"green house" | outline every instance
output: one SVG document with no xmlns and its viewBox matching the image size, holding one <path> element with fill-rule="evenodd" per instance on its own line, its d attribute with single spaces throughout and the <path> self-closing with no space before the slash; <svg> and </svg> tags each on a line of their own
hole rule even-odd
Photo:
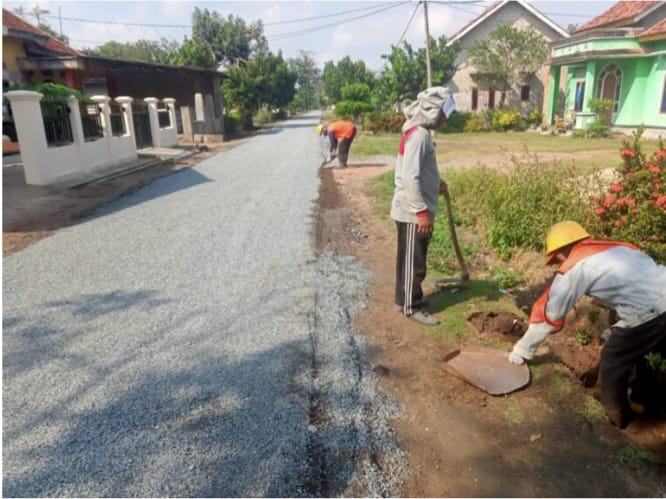
<svg viewBox="0 0 666 499">
<path fill-rule="evenodd" d="M 666 136 L 666 1 L 621 1 L 574 32 L 570 38 L 550 43 L 549 62 L 550 67 L 544 109 L 547 123 L 553 124 L 558 116 L 575 129 L 585 129 L 598 117 L 589 109 L 590 98 L 610 99 L 614 104 L 605 117 L 616 130 L 631 130 L 643 124 L 648 134 Z"/>
</svg>

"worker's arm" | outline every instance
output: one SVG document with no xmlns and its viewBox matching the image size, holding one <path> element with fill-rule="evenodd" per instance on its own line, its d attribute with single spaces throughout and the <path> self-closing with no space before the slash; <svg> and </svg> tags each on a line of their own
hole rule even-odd
<svg viewBox="0 0 666 499">
<path fill-rule="evenodd" d="M 429 234 L 433 232 L 434 224 L 433 218 L 427 208 L 427 205 L 423 197 L 421 186 L 421 169 L 424 158 L 429 148 L 433 147 L 431 141 L 430 136 L 425 129 L 420 129 L 409 137 L 405 145 L 405 149 L 403 163 L 403 186 L 410 202 L 410 208 L 416 213 L 417 219 L 417 232 L 425 234 Z"/>
<path fill-rule="evenodd" d="M 546 338 L 549 334 L 555 331 L 556 327 L 546 322 L 531 323 L 523 336 L 514 346 L 509 358 L 512 363 L 523 364 L 526 359 L 532 359 L 538 347 Z"/>
</svg>

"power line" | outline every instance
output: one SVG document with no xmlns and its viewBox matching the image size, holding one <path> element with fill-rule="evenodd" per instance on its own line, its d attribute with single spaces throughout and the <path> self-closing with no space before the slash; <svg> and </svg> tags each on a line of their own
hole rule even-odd
<svg viewBox="0 0 666 499">
<path fill-rule="evenodd" d="M 324 18 L 334 17 L 350 13 L 357 12 L 374 9 L 378 8 L 377 4 L 372 6 L 356 9 L 330 14 L 299 19 L 288 20 L 286 21 L 279 21 L 268 23 L 263 23 L 264 26 L 269 26 L 285 24 L 289 24 L 307 21 Z M 394 3 L 395 2 L 390 2 L 380 5 L 379 7 Z"/>
<path fill-rule="evenodd" d="M 403 40 L 420 6 L 420 2 L 418 2 L 414 9 L 410 18 L 401 36 L 395 46 L 398 47 Z M 384 63 L 378 71 L 379 74 L 385 69 L 389 61 L 385 59 Z"/>
<path fill-rule="evenodd" d="M 280 40 L 294 36 L 298 36 L 325 29 L 341 25 L 378 14 L 408 3 L 410 2 L 406 0 L 402 2 L 392 3 L 388 6 L 376 10 L 370 13 L 336 22 L 296 31 L 266 36 L 267 41 L 271 41 Z"/>
</svg>

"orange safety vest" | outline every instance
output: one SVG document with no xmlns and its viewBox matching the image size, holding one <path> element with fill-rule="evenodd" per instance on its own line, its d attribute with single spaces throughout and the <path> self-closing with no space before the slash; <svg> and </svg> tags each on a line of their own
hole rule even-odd
<svg viewBox="0 0 666 499">
<path fill-rule="evenodd" d="M 335 139 L 338 140 L 342 138 L 351 138 L 353 134 L 356 127 L 353 122 L 349 121 L 336 121 L 327 126 L 327 134 L 333 132 Z"/>
<path fill-rule="evenodd" d="M 638 248 L 628 243 L 613 241 L 601 241 L 586 239 L 576 244 L 572 249 L 568 257 L 555 272 L 555 274 L 564 274 L 582 260 L 587 257 L 619 246 L 623 246 L 631 249 L 638 250 Z M 561 330 L 564 325 L 565 319 L 555 320 L 549 319 L 546 314 L 546 306 L 550 295 L 551 285 L 549 285 L 541 296 L 534 304 L 531 310 L 529 323 L 535 323 L 546 322 L 555 327 L 555 332 Z"/>
</svg>

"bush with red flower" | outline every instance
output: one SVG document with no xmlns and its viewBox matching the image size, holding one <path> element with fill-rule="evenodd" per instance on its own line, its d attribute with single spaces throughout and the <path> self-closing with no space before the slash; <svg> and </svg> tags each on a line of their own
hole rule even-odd
<svg viewBox="0 0 666 499">
<path fill-rule="evenodd" d="M 650 156 L 641 151 L 641 136 L 644 128 L 640 127 L 632 135 L 632 139 L 624 139 L 620 155 L 623 161 L 617 170 L 620 176 L 619 180 L 611 184 L 606 194 L 595 200 L 595 207 L 591 214 L 592 219 L 590 225 L 599 237 L 633 243 L 660 262 L 666 263 L 666 150 L 660 139 L 659 148 Z"/>
</svg>

